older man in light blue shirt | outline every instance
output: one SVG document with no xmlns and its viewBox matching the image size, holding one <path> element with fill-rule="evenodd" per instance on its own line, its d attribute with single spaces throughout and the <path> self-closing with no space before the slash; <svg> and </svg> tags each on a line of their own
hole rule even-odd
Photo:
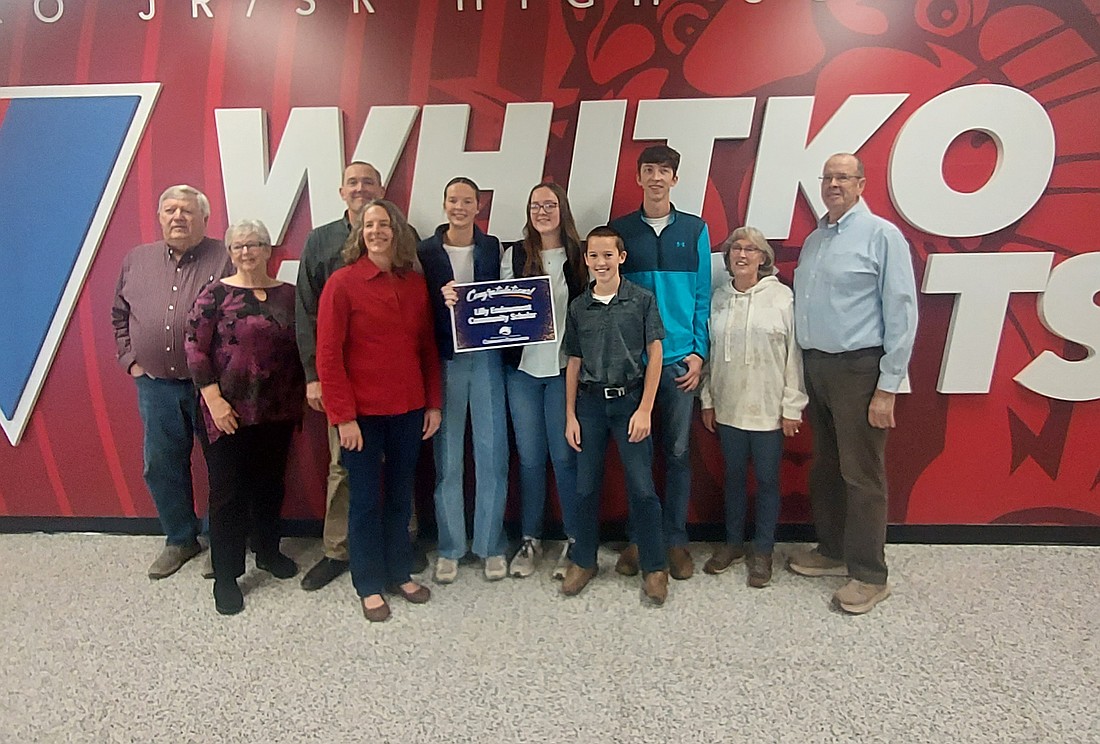
<svg viewBox="0 0 1100 744">
<path fill-rule="evenodd" d="M 830 156 L 823 170 L 821 190 L 828 212 L 804 243 L 795 274 L 795 324 L 798 343 L 803 348 L 809 417 L 814 435 L 814 460 L 810 476 L 810 492 L 819 547 L 790 558 L 790 570 L 806 576 L 849 576 L 851 580 L 834 595 L 834 603 L 849 613 L 862 614 L 890 595 L 884 551 L 887 520 L 885 452 L 887 430 L 895 426 L 894 399 L 904 379 L 915 338 L 917 321 L 916 288 L 909 244 L 896 226 L 873 214 L 860 198 L 866 183 L 863 164 L 854 154 Z"/>
</svg>

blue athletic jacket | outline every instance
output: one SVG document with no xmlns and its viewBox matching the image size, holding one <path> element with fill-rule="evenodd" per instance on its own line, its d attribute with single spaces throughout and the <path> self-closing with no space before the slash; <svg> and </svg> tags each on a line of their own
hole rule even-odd
<svg viewBox="0 0 1100 744">
<path fill-rule="evenodd" d="M 659 235 L 644 220 L 641 208 L 609 223 L 624 239 L 628 256 L 620 270 L 626 278 L 654 293 L 666 333 L 663 343 L 663 364 L 668 365 L 679 361 L 692 352 L 706 360 L 709 350 L 708 328 L 711 290 L 711 248 L 707 224 L 699 217 L 678 211 L 672 206 L 669 223 Z"/>
</svg>

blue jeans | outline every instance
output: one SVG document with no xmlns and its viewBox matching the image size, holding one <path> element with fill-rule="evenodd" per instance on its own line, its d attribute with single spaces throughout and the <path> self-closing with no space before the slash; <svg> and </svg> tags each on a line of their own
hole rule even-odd
<svg viewBox="0 0 1100 744">
<path fill-rule="evenodd" d="M 507 368 L 505 374 L 508 401 L 519 458 L 523 537 L 542 538 L 546 490 L 546 462 L 548 452 L 553 465 L 565 535 L 574 538 L 574 515 L 576 496 L 576 455 L 565 439 L 565 393 L 564 372 L 552 377 L 538 378 L 517 369 Z"/>
<path fill-rule="evenodd" d="M 342 461 L 349 474 L 349 491 L 348 544 L 352 581 L 358 595 L 364 597 L 382 593 L 387 585 L 402 584 L 409 581 L 412 558 L 412 546 L 408 528 L 411 511 L 416 468 L 420 452 L 424 408 L 402 414 L 390 416 L 361 416 L 357 419 L 363 438 L 363 449 L 359 451 L 342 450 Z"/>
<path fill-rule="evenodd" d="M 205 426 L 198 410 L 196 393 L 190 380 L 155 379 L 147 376 L 136 378 L 139 412 L 143 426 L 144 480 L 155 504 L 168 545 L 192 545 L 200 533 L 201 526 L 195 511 L 191 467 L 191 458 L 196 428 Z"/>
<path fill-rule="evenodd" d="M 467 548 L 464 488 L 465 434 L 468 409 L 471 418 L 476 485 L 472 552 L 481 557 L 504 555 L 506 545 L 503 524 L 507 496 L 508 450 L 505 391 L 500 352 L 489 350 L 456 354 L 454 359 L 443 361 L 444 394 L 441 426 L 433 441 L 437 478 L 434 496 L 438 531 L 438 548 L 441 556 L 455 560 L 465 555 Z"/>
<path fill-rule="evenodd" d="M 664 535 L 669 547 L 687 546 L 688 541 L 686 526 L 691 486 L 690 435 L 692 416 L 696 393 L 681 391 L 674 379 L 687 371 L 687 365 L 681 361 L 663 367 L 656 397 L 655 413 L 658 417 L 659 425 L 657 429 L 659 442 L 665 457 L 665 480 L 663 514 Z"/>
<path fill-rule="evenodd" d="M 756 482 L 756 514 L 753 547 L 756 553 L 769 553 L 773 551 L 780 506 L 779 474 L 783 445 L 782 429 L 770 431 L 750 431 L 719 424 L 717 427 L 725 464 L 725 483 L 724 487 L 727 543 L 738 546 L 744 542 L 747 496 L 746 483 L 750 453 L 753 463 Z"/>
<path fill-rule="evenodd" d="M 591 392 L 579 391 L 576 402 L 576 414 L 581 430 L 581 451 L 577 456 L 577 499 L 575 515 L 576 540 L 571 552 L 572 561 L 583 568 L 595 568 L 599 541 L 599 513 L 608 436 L 614 437 L 624 471 L 630 516 L 635 540 L 638 546 L 640 567 L 646 572 L 664 570 L 667 566 L 661 522 L 661 506 L 655 490 L 652 473 L 653 437 L 634 443 L 628 442 L 628 423 L 640 403 L 641 393 L 640 388 L 614 400 L 606 400 L 600 391 Z"/>
</svg>

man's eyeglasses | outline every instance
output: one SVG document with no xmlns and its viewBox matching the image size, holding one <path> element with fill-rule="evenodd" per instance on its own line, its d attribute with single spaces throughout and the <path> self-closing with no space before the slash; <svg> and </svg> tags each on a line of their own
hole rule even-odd
<svg viewBox="0 0 1100 744">
<path fill-rule="evenodd" d="M 549 214 L 555 212 L 559 207 L 558 203 L 554 202 L 545 202 L 541 203 L 531 203 L 529 206 L 529 211 L 533 214 L 538 214 L 540 211 Z"/>
<path fill-rule="evenodd" d="M 837 175 L 825 175 L 818 177 L 822 182 L 828 184 L 834 182 L 843 185 L 853 180 L 858 180 L 859 176 L 843 174 Z"/>
<path fill-rule="evenodd" d="M 241 244 L 235 244 L 230 246 L 229 250 L 234 253 L 240 253 L 247 249 L 250 250 L 258 250 L 264 248 L 269 247 L 269 244 L 264 242 L 255 241 Z"/>
</svg>

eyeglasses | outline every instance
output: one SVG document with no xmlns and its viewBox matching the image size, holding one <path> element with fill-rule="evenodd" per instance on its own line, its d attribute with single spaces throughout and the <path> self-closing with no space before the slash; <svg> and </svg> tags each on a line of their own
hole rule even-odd
<svg viewBox="0 0 1100 744">
<path fill-rule="evenodd" d="M 241 244 L 230 245 L 229 250 L 234 253 L 240 253 L 247 249 L 250 250 L 258 250 L 264 248 L 269 247 L 269 244 L 265 242 L 254 241 Z"/>
<path fill-rule="evenodd" d="M 735 244 L 728 248 L 730 252 L 734 253 L 738 252 L 747 255 L 752 255 L 761 252 L 761 249 L 755 246 L 742 246 Z"/>
<path fill-rule="evenodd" d="M 844 185 L 850 181 L 859 179 L 859 176 L 844 174 L 837 175 L 824 175 L 819 177 L 819 180 L 826 184 L 834 182 L 840 185 Z"/>
<path fill-rule="evenodd" d="M 559 206 L 557 202 L 544 202 L 542 203 L 531 203 L 529 206 L 529 211 L 534 214 L 538 214 L 540 211 L 549 214 L 558 210 Z"/>
</svg>

